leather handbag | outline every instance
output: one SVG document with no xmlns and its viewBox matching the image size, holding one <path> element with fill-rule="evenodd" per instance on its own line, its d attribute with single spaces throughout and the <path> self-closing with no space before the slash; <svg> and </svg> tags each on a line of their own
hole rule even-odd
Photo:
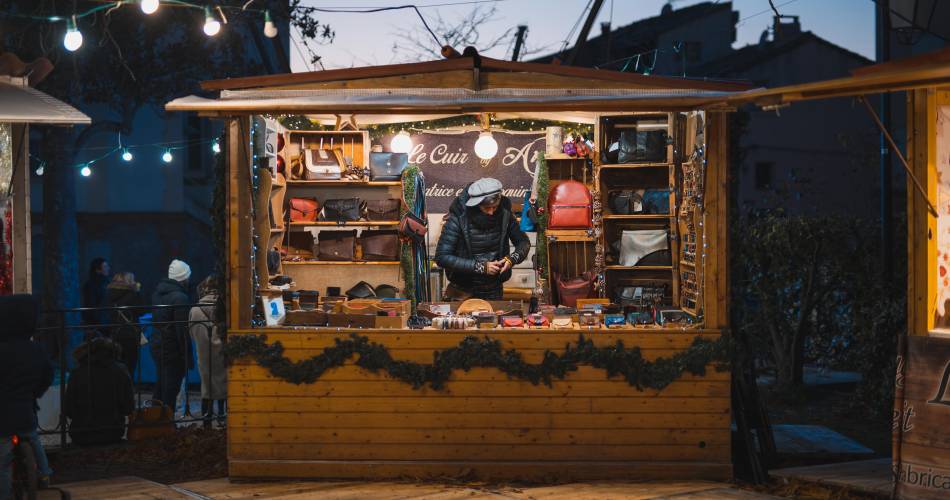
<svg viewBox="0 0 950 500">
<path fill-rule="evenodd" d="M 412 211 L 407 211 L 400 220 L 399 229 L 400 234 L 418 243 L 424 241 L 428 231 L 427 226 L 427 221 L 417 216 Z"/>
<path fill-rule="evenodd" d="M 578 298 L 587 298 L 591 295 L 593 282 L 593 277 L 590 272 L 586 272 L 582 275 L 571 279 L 564 280 L 559 276 L 556 277 L 556 283 L 560 305 L 571 307 L 576 307 Z"/>
<path fill-rule="evenodd" d="M 363 299 L 376 297 L 375 289 L 368 283 L 364 281 L 361 281 L 345 292 L 348 299 Z"/>
<path fill-rule="evenodd" d="M 592 209 L 592 196 L 586 185 L 578 181 L 570 180 L 559 183 L 549 196 L 549 216 L 548 229 L 587 229 L 592 227 L 593 214 Z"/>
<path fill-rule="evenodd" d="M 400 180 L 403 171 L 408 165 L 408 153 L 381 153 L 370 153 L 370 179 L 374 181 L 391 181 Z"/>
<path fill-rule="evenodd" d="M 333 221 L 341 224 L 348 221 L 357 221 L 361 218 L 362 212 L 362 204 L 360 198 L 348 198 L 344 199 L 330 199 L 325 201 L 323 208 L 320 214 L 320 221 Z"/>
<path fill-rule="evenodd" d="M 374 221 L 395 221 L 399 220 L 400 199 L 386 199 L 384 200 L 369 200 L 365 201 L 367 220 Z"/>
<path fill-rule="evenodd" d="M 611 191 L 608 196 L 608 204 L 613 214 L 622 215 L 638 214 L 643 212 L 643 198 L 644 190 L 624 190 L 620 191 Z"/>
<path fill-rule="evenodd" d="M 319 260 L 330 261 L 355 261 L 356 239 L 357 230 L 341 231 L 331 231 L 323 230 L 318 235 L 319 244 L 318 249 L 318 256 Z"/>
<path fill-rule="evenodd" d="M 142 407 L 134 410 L 129 420 L 127 435 L 127 441 L 137 441 L 158 438 L 176 433 L 173 421 L 173 412 L 171 407 L 164 405 L 162 401 L 156 400 L 146 400 Z"/>
<path fill-rule="evenodd" d="M 620 243 L 620 266 L 635 266 L 647 255 L 657 251 L 669 249 L 669 232 L 665 229 L 651 229 L 647 230 L 626 230 L 622 231 Z"/>
<path fill-rule="evenodd" d="M 267 263 L 268 273 L 271 275 L 275 275 L 279 273 L 280 267 L 280 252 L 276 249 L 270 249 L 267 254 Z"/>
<path fill-rule="evenodd" d="M 534 209 L 531 202 L 531 191 L 525 193 L 520 222 L 520 229 L 524 232 L 531 232 L 537 230 L 535 221 L 532 217 L 532 212 Z"/>
<path fill-rule="evenodd" d="M 400 244 L 397 231 L 393 230 L 363 230 L 359 239 L 362 250 L 362 259 L 368 261 L 395 261 L 399 260 L 400 248 Z"/>
<path fill-rule="evenodd" d="M 320 208 L 319 202 L 315 199 L 307 198 L 291 198 L 290 203 L 290 218 L 291 222 L 313 222 L 317 220 L 317 215 Z"/>
<path fill-rule="evenodd" d="M 380 298 L 398 298 L 400 292 L 395 286 L 387 284 L 381 284 L 375 288 L 376 296 Z"/>
<path fill-rule="evenodd" d="M 619 140 L 618 163 L 647 162 L 666 162 L 667 130 L 642 130 L 634 127 L 620 130 Z"/>
<path fill-rule="evenodd" d="M 342 176 L 342 166 L 345 165 L 341 150 L 335 148 L 331 149 L 308 149 L 304 151 L 304 175 L 307 180 L 340 180 Z"/>
<path fill-rule="evenodd" d="M 288 256 L 293 256 L 305 258 L 315 258 L 315 242 L 313 235 L 310 231 L 293 231 L 288 233 L 288 239 L 287 250 Z"/>
<path fill-rule="evenodd" d="M 657 214 L 661 215 L 670 213 L 670 190 L 646 190 L 643 194 L 643 213 L 650 214 Z"/>
</svg>

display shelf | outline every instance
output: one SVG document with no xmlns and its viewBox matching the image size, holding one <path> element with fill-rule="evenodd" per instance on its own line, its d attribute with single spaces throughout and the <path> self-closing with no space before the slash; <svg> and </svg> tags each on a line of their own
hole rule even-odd
<svg viewBox="0 0 950 500">
<path fill-rule="evenodd" d="M 602 169 L 624 169 L 663 168 L 669 168 L 674 164 L 661 162 L 659 163 L 637 163 L 615 164 L 602 164 L 598 166 Z"/>
<path fill-rule="evenodd" d="M 604 268 L 609 271 L 636 271 L 640 270 L 644 271 L 673 270 L 673 265 L 657 266 L 632 266 L 612 265 L 608 265 Z"/>
<path fill-rule="evenodd" d="M 294 266 L 299 265 L 395 265 L 397 266 L 401 263 L 398 261 L 283 261 L 283 265 L 290 265 Z"/>
<path fill-rule="evenodd" d="M 545 160 L 584 160 L 589 159 L 585 156 L 574 156 L 568 155 L 564 153 L 556 153 L 554 154 L 545 154 Z"/>
<path fill-rule="evenodd" d="M 549 229 L 545 231 L 545 233 L 549 240 L 562 241 L 567 242 L 571 241 L 586 242 L 590 242 L 594 241 L 594 237 L 589 234 L 587 229 Z"/>
<path fill-rule="evenodd" d="M 342 224 L 336 222 L 330 221 L 302 222 L 290 222 L 291 227 L 355 227 L 378 226 L 398 226 L 399 221 L 349 221 Z"/>
<path fill-rule="evenodd" d="M 641 220 L 656 221 L 661 220 L 665 221 L 671 218 L 671 214 L 633 214 L 627 215 L 606 214 L 602 215 L 604 220 L 611 220 L 634 221 Z"/>
<path fill-rule="evenodd" d="M 388 187 L 401 185 L 401 181 L 369 181 L 347 180 L 291 180 L 287 182 L 289 186 L 310 186 L 345 187 L 369 187 L 386 186 Z"/>
</svg>

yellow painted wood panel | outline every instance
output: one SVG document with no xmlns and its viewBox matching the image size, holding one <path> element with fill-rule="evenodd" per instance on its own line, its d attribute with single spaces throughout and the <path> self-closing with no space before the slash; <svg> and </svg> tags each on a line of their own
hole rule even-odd
<svg viewBox="0 0 950 500">
<path fill-rule="evenodd" d="M 333 460 L 429 460 L 582 460 L 593 461 L 616 460 L 641 460 L 648 456 L 654 460 L 683 461 L 724 461 L 729 459 L 729 446 L 663 445 L 532 445 L 509 444 L 501 445 L 480 444 L 470 445 L 379 444 L 367 445 L 350 445 L 340 444 L 326 445 L 273 443 L 260 444 L 229 443 L 229 457 L 236 459 Z"/>
<path fill-rule="evenodd" d="M 617 445 L 666 445 L 707 446 L 727 444 L 731 437 L 728 433 L 716 430 L 669 429 L 662 430 L 654 429 L 581 429 L 559 430 L 536 429 L 528 427 L 516 429 L 495 429 L 491 428 L 459 429 L 450 427 L 422 429 L 344 429 L 311 427 L 294 429 L 261 427 L 233 429 L 229 430 L 228 439 L 230 444 L 304 443 L 318 445 L 351 444 L 472 444 L 485 444 L 502 445 L 506 444 Z"/>
<path fill-rule="evenodd" d="M 293 384 L 282 381 L 239 381 L 231 380 L 228 384 L 228 393 L 237 396 L 308 396 L 335 397 L 371 397 L 375 396 L 402 397 L 447 396 L 518 397 L 526 398 L 545 397 L 617 397 L 662 399 L 671 397 L 728 398 L 730 393 L 729 382 L 674 382 L 662 390 L 650 389 L 639 390 L 623 381 L 554 381 L 550 387 L 544 384 L 534 385 L 529 382 L 513 381 L 486 382 L 450 381 L 444 389 L 436 390 L 426 386 L 417 389 L 400 381 L 361 382 L 357 381 L 318 381 L 311 384 Z"/>
<path fill-rule="evenodd" d="M 228 414 L 228 424 L 231 429 L 258 427 L 277 428 L 390 429 L 439 428 L 465 429 L 474 428 L 513 429 L 529 428 L 539 429 L 713 429 L 729 433 L 730 415 L 723 413 L 609 413 L 593 414 L 525 413 L 458 413 L 454 412 L 438 413 L 329 413 L 304 411 L 280 412 L 239 411 L 231 409 Z"/>
<path fill-rule="evenodd" d="M 453 412 L 462 413 L 481 412 L 504 413 L 543 412 L 566 413 L 654 413 L 659 412 L 682 413 L 729 413 L 730 398 L 639 398 L 617 397 L 592 398 L 536 397 L 531 398 L 509 397 L 450 397 L 438 396 L 397 398 L 385 397 L 301 397 L 278 396 L 258 397 L 229 396 L 230 410 L 241 412 L 296 412 L 301 411 L 322 412 L 415 413 L 434 413 Z"/>
</svg>

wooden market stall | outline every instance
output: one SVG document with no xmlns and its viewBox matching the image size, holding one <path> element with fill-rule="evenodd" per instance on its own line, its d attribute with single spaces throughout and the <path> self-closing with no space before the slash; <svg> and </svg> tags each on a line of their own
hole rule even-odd
<svg viewBox="0 0 950 500">
<path fill-rule="evenodd" d="M 685 478 L 725 480 L 732 478 L 730 373 L 720 369 L 729 325 L 727 267 L 727 98 L 748 88 L 744 84 L 637 75 L 559 66 L 499 61 L 475 55 L 431 62 L 204 82 L 204 90 L 221 92 L 217 99 L 186 97 L 167 104 L 169 111 L 192 111 L 227 121 L 228 342 L 247 348 L 229 371 L 228 455 L 231 478 L 456 477 L 504 479 Z M 593 195 L 593 216 L 589 230 L 547 230 L 548 266 L 567 275 L 593 269 L 599 277 L 598 296 L 614 299 L 614 289 L 645 281 L 664 282 L 663 307 L 690 312 L 688 323 L 581 327 L 576 316 L 565 329 L 513 327 L 471 330 L 411 329 L 350 322 L 337 327 L 261 326 L 261 297 L 272 297 L 266 251 L 288 245 L 291 235 L 328 229 L 394 229 L 398 222 L 374 220 L 285 222 L 289 199 L 304 192 L 321 200 L 352 195 L 373 201 L 403 196 L 403 181 L 294 180 L 292 161 L 306 150 L 336 143 L 351 166 L 366 167 L 373 144 L 359 124 L 419 121 L 468 114 L 497 119 L 513 116 L 562 121 L 584 121 L 594 127 L 592 160 L 553 153 L 544 158 L 552 186 L 571 179 L 582 180 Z M 279 270 L 293 279 L 293 289 L 336 287 L 345 290 L 359 281 L 394 283 L 401 281 L 399 261 L 382 260 L 325 261 L 311 257 L 298 259 L 285 256 Z M 337 122 L 333 130 L 284 131 L 284 170 L 276 175 L 256 156 L 255 127 L 267 127 L 261 115 L 307 115 Z M 663 134 L 659 157 L 635 164 L 612 164 L 600 157 L 610 141 L 604 130 L 614 126 L 639 127 L 645 119 Z M 640 227 L 663 228 L 670 242 L 668 262 L 650 266 L 610 262 L 609 246 L 625 230 Z M 669 189 L 666 213 L 617 213 L 608 205 L 607 194 L 618 186 Z M 340 306 L 324 303 L 332 318 Z"/>
</svg>

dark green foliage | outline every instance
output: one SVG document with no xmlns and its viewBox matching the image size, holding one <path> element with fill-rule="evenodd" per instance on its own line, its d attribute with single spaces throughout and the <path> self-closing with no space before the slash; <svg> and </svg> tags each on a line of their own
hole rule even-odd
<svg viewBox="0 0 950 500">
<path fill-rule="evenodd" d="M 476 367 L 495 367 L 512 378 L 550 386 L 554 379 L 562 380 L 583 364 L 606 370 L 608 378 L 621 377 L 638 389 L 663 389 L 686 372 L 700 376 L 705 374 L 707 365 L 715 362 L 717 370 L 726 370 L 731 357 L 731 343 L 725 336 L 711 342 L 697 337 L 689 348 L 668 358 L 660 358 L 652 362 L 644 359 L 638 347 L 627 349 L 621 341 L 607 347 L 597 347 L 591 340 L 579 335 L 576 345 L 567 344 L 562 355 L 546 350 L 542 362 L 536 365 L 525 362 L 521 354 L 513 349 L 503 350 L 500 340 L 466 336 L 458 346 L 434 352 L 432 364 L 393 360 L 386 346 L 370 341 L 367 337 L 352 334 L 347 338 L 336 338 L 334 346 L 326 348 L 322 354 L 294 363 L 284 356 L 282 343 L 267 344 L 265 335 L 246 335 L 230 338 L 223 351 L 229 363 L 241 358 L 250 357 L 276 377 L 295 384 L 314 383 L 330 368 L 341 366 L 354 355 L 359 355 L 356 365 L 374 373 L 384 372 L 395 379 L 419 388 L 427 385 L 436 390 L 442 390 L 455 369 L 468 371 Z"/>
</svg>

